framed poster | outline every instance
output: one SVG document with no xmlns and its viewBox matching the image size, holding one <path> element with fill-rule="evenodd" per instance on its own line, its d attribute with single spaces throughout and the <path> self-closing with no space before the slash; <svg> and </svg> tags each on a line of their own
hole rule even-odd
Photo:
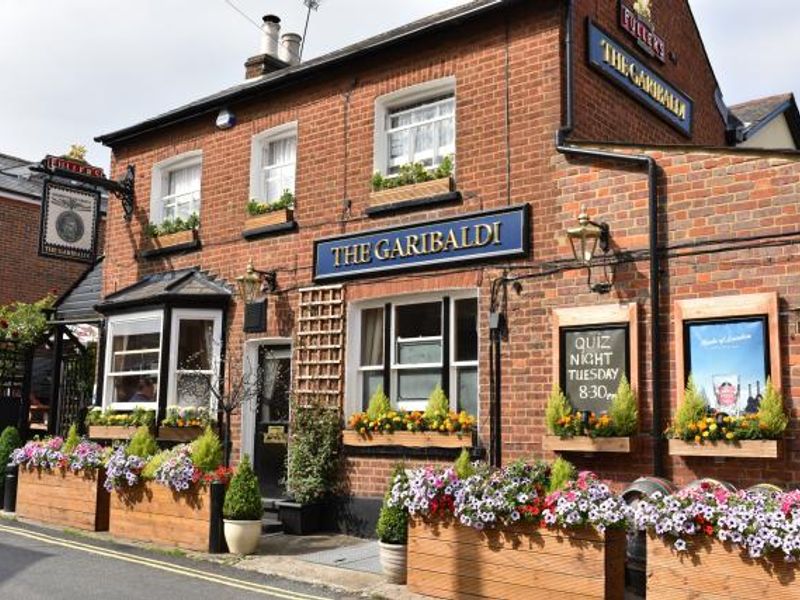
<svg viewBox="0 0 800 600">
<path fill-rule="evenodd" d="M 560 329 L 560 385 L 575 411 L 589 411 L 600 414 L 608 411 L 623 376 L 629 379 L 629 327 L 625 325 L 597 325 L 588 327 L 566 328 Z"/>
<path fill-rule="evenodd" d="M 42 209 L 40 228 L 39 255 L 91 263 L 95 258 L 100 199 L 99 193 L 80 188 L 71 187 L 46 181 L 43 188 Z"/>
<path fill-rule="evenodd" d="M 768 319 L 766 315 L 761 316 L 684 322 L 684 347 L 686 371 L 686 380 L 691 374 L 698 389 L 706 398 L 709 408 L 731 415 L 757 412 L 770 370 L 770 351 Z"/>
</svg>

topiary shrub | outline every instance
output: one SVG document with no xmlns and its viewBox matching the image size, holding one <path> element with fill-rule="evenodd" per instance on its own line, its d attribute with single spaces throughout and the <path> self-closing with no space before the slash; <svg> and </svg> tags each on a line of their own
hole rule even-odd
<svg viewBox="0 0 800 600">
<path fill-rule="evenodd" d="M 78 425 L 74 423 L 70 426 L 67 437 L 64 444 L 63 451 L 66 454 L 70 454 L 79 444 L 81 439 L 78 433 Z"/>
<path fill-rule="evenodd" d="M 568 461 L 560 457 L 553 462 L 550 471 L 550 480 L 547 492 L 551 493 L 563 489 L 569 481 L 574 480 L 576 476 L 576 468 Z"/>
<path fill-rule="evenodd" d="M 459 479 L 463 480 L 468 478 L 475 473 L 475 469 L 472 463 L 470 454 L 467 448 L 463 448 L 454 465 L 454 469 Z"/>
<path fill-rule="evenodd" d="M 156 441 L 148 427 L 140 427 L 133 435 L 126 449 L 126 454 L 130 456 L 136 456 L 142 458 L 147 458 L 153 456 L 158 453 L 158 447 Z"/>
<path fill-rule="evenodd" d="M 774 387 L 770 378 L 768 378 L 758 412 L 759 426 L 765 437 L 775 439 L 780 438 L 788 426 L 789 418 L 785 411 L 783 398 L 780 392 Z"/>
<path fill-rule="evenodd" d="M 250 462 L 249 456 L 245 455 L 239 465 L 229 484 L 223 506 L 223 515 L 226 520 L 249 521 L 260 520 L 263 514 L 260 490 L 257 478 Z"/>
<path fill-rule="evenodd" d="M 424 412 L 424 418 L 428 421 L 438 421 L 442 420 L 448 416 L 450 407 L 448 398 L 438 383 L 431 393 L 427 402 L 426 408 Z"/>
<path fill-rule="evenodd" d="M 369 403 L 367 410 L 367 416 L 370 421 L 376 421 L 391 411 L 391 404 L 389 399 L 384 392 L 382 386 L 378 386 L 378 387 L 371 397 Z"/>
<path fill-rule="evenodd" d="M 611 404 L 609 411 L 612 426 L 616 435 L 623 437 L 627 437 L 635 434 L 638 428 L 638 404 L 636 396 L 631 387 L 626 377 L 624 375 L 621 380 L 616 394 Z"/>
<path fill-rule="evenodd" d="M 678 437 L 683 437 L 690 427 L 705 416 L 707 412 L 707 403 L 704 397 L 698 390 L 692 375 L 690 375 L 685 390 L 683 402 L 677 412 L 674 423 L 674 430 Z"/>
<path fill-rule="evenodd" d="M 554 382 L 547 403 L 545 416 L 547 429 L 550 434 L 556 434 L 559 422 L 563 418 L 572 414 L 572 408 L 568 400 L 561 389 L 558 383 Z"/>
<path fill-rule="evenodd" d="M 203 434 L 193 441 L 191 445 L 191 453 L 192 461 L 199 470 L 205 473 L 209 473 L 215 470 L 222 464 L 223 458 L 223 450 L 221 442 L 218 436 L 210 427 L 206 427 Z"/>
<path fill-rule="evenodd" d="M 390 506 L 388 502 L 390 497 L 391 489 L 398 480 L 407 480 L 405 469 L 401 463 L 395 467 L 390 481 L 389 490 L 384 497 L 376 527 L 376 534 L 379 540 L 383 543 L 401 545 L 407 543 L 408 525 L 408 514 L 404 508 L 396 506 Z"/>
</svg>

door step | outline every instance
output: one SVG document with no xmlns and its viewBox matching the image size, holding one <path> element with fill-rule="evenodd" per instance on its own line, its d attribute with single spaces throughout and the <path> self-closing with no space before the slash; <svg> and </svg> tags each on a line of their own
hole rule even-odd
<svg viewBox="0 0 800 600">
<path fill-rule="evenodd" d="M 281 498 L 262 498 L 262 506 L 264 510 L 262 518 L 262 533 L 279 533 L 283 531 L 283 525 L 278 518 L 278 510 L 277 503 L 281 501 Z"/>
</svg>

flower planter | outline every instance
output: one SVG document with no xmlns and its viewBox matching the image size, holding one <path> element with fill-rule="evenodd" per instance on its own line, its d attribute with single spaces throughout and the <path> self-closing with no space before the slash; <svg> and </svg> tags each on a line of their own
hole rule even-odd
<svg viewBox="0 0 800 600">
<path fill-rule="evenodd" d="M 209 547 L 209 538 L 211 519 L 211 498 L 208 486 L 197 485 L 185 492 L 177 493 L 162 485 L 147 481 L 121 491 L 116 491 L 111 494 L 109 530 L 112 536 L 206 552 Z"/>
<path fill-rule="evenodd" d="M 721 442 L 717 441 L 698 443 L 674 439 L 669 439 L 668 444 L 669 454 L 673 456 L 704 457 L 764 458 L 773 459 L 780 457 L 780 445 L 778 440 L 742 440 L 734 442 Z"/>
<path fill-rule="evenodd" d="M 131 439 L 136 432 L 138 428 L 137 426 L 100 426 L 94 425 L 88 427 L 88 436 L 90 439 L 101 440 L 126 440 Z"/>
<path fill-rule="evenodd" d="M 250 521 L 232 520 L 224 519 L 224 537 L 231 554 L 246 555 L 253 554 L 258 548 L 262 531 L 262 523 L 260 520 Z"/>
<path fill-rule="evenodd" d="M 379 541 L 380 560 L 383 572 L 387 582 L 401 585 L 406 583 L 407 575 L 407 544 L 390 544 Z"/>
<path fill-rule="evenodd" d="M 105 476 L 104 470 L 74 473 L 68 470 L 47 471 L 49 470 L 20 468 L 18 474 L 16 513 L 20 517 L 57 526 L 90 531 L 107 531 L 109 527 L 109 495 L 103 487 Z"/>
<path fill-rule="evenodd" d="M 203 433 L 204 429 L 201 427 L 190 426 L 192 427 L 178 427 L 160 426 L 158 432 L 158 439 L 162 441 L 175 442 L 180 442 L 180 443 L 193 441 Z"/>
<path fill-rule="evenodd" d="M 628 437 L 597 437 L 579 436 L 568 438 L 564 438 L 548 435 L 543 438 L 543 449 L 548 451 L 602 453 L 629 453 L 631 449 L 631 439 Z"/>
<path fill-rule="evenodd" d="M 369 207 L 383 206 L 404 201 L 437 196 L 451 192 L 453 187 L 453 183 L 452 178 L 446 177 L 425 182 L 407 185 L 394 188 L 371 192 L 369 198 Z"/>
<path fill-rule="evenodd" d="M 463 598 L 509 599 L 526 598 L 604 598 L 610 600 L 622 600 L 624 595 L 626 538 L 624 531 L 611 530 L 604 535 L 588 529 L 569 531 L 555 531 L 524 525 L 481 532 L 452 522 L 428 522 L 412 518 L 409 522 L 408 562 L 408 587 L 410 591 L 434 597 L 450 599 Z"/>
<path fill-rule="evenodd" d="M 393 433 L 371 432 L 361 434 L 353 430 L 344 430 L 343 435 L 343 445 L 348 446 L 399 446 L 417 448 L 433 447 L 440 448 L 471 448 L 473 444 L 473 433 L 451 433 L 398 431 Z"/>
<path fill-rule="evenodd" d="M 323 503 L 305 504 L 301 504 L 293 502 L 282 501 L 277 503 L 278 513 L 278 518 L 282 524 L 286 534 L 293 535 L 309 535 L 320 531 L 322 522 L 322 518 L 325 507 Z"/>
<path fill-rule="evenodd" d="M 274 211 L 268 212 L 260 215 L 250 216 L 246 219 L 244 229 L 246 231 L 268 226 L 291 222 L 293 219 L 293 209 L 281 209 Z"/>
<path fill-rule="evenodd" d="M 154 251 L 181 246 L 194 244 L 197 239 L 197 229 L 191 229 L 169 234 L 164 234 L 153 238 L 149 238 L 145 249 L 148 251 Z"/>
<path fill-rule="evenodd" d="M 673 549 L 671 541 L 659 538 L 650 532 L 647 543 L 647 599 L 652 600 L 683 598 L 724 598 L 786 600 L 798 598 L 798 588 L 800 577 L 800 564 L 786 562 L 777 556 L 775 560 L 751 559 L 738 548 L 709 537 L 692 538 L 689 552 L 680 554 Z"/>
</svg>

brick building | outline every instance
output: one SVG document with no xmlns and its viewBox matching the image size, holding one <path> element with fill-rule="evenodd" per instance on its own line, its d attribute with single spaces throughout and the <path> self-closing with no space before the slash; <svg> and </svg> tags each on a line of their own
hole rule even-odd
<svg viewBox="0 0 800 600">
<path fill-rule="evenodd" d="M 140 342 L 148 357 L 135 372 L 113 372 L 115 342 L 106 343 L 103 406 L 129 410 L 136 380 L 147 375 L 159 391 L 145 406 L 158 409 L 191 401 L 180 392 L 180 353 L 224 344 L 229 358 L 244 365 L 273 360 L 273 372 L 291 374 L 293 393 L 327 398 L 347 416 L 359 410 L 379 384 L 402 409 L 419 408 L 436 382 L 448 392 L 452 407 L 477 414 L 476 452 L 498 463 L 525 456 L 553 457 L 545 447 L 544 407 L 554 379 L 564 380 L 563 352 L 571 331 L 613 328 L 624 331 L 621 364 L 639 394 L 641 428 L 627 453 L 570 453 L 571 460 L 621 484 L 644 474 L 661 474 L 680 482 L 711 475 L 745 486 L 762 480 L 800 480 L 795 442 L 800 394 L 800 348 L 796 336 L 800 298 L 796 226 L 800 165 L 796 154 L 730 148 L 737 138 L 687 3 L 598 2 L 479 0 L 298 65 L 289 45 L 275 58 L 276 19 L 266 19 L 263 53 L 248 60 L 245 83 L 97 139 L 113 149 L 112 177 L 135 164 L 138 203 L 132 223 L 124 222 L 118 204 L 110 205 L 104 289 L 109 338 Z M 752 316 L 765 349 L 764 371 L 780 384 L 794 416 L 780 459 L 671 457 L 661 435 L 678 402 L 691 357 L 677 341 L 695 335 L 694 325 L 724 326 L 726 318 L 740 324 Z M 453 460 L 451 449 L 349 448 L 345 448 L 347 493 L 363 515 L 374 514 L 393 464 Z M 268 412 L 290 390 L 272 382 L 270 395 L 238 416 L 234 434 L 236 450 L 257 455 L 270 427 L 281 427 L 284 411 Z M 589 289 L 586 267 L 574 259 L 567 234 L 584 206 L 591 217 L 610 226 L 610 249 L 592 269 L 593 282 L 613 285 Z M 269 274 L 265 331 L 244 334 L 244 308 L 232 288 L 249 263 Z M 376 171 L 391 179 L 410 160 L 436 168 L 448 155 L 454 158 L 452 185 L 416 184 L 376 193 L 370 184 Z M 145 235 L 147 223 L 199 211 L 200 228 L 170 246 L 166 238 L 155 245 Z M 268 224 L 248 220 L 248 200 L 277 201 L 285 189 L 293 192 L 293 211 Z"/>
</svg>

